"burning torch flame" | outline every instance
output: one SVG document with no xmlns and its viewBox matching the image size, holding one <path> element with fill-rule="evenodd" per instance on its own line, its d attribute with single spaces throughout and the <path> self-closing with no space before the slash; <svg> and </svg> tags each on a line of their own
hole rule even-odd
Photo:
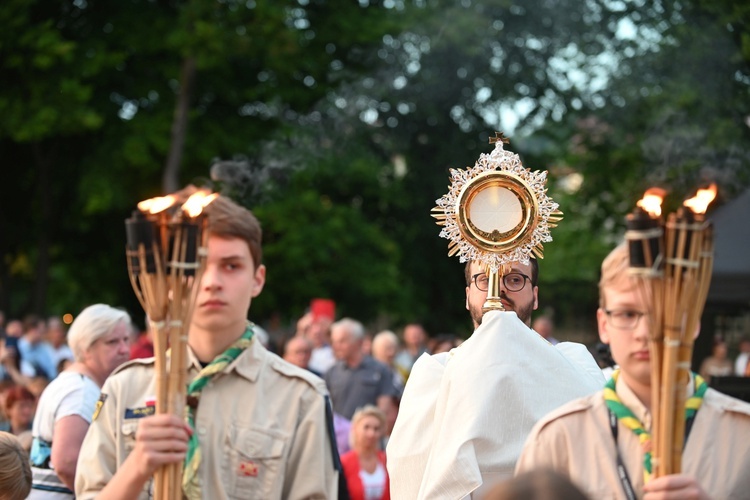
<svg viewBox="0 0 750 500">
<path fill-rule="evenodd" d="M 708 206 L 715 198 L 717 194 L 717 189 L 716 184 L 712 183 L 707 189 L 699 189 L 694 197 L 684 201 L 683 205 L 691 209 L 695 214 L 704 214 L 706 211 Z"/>
<path fill-rule="evenodd" d="M 151 214 L 155 214 L 163 211 L 169 208 L 176 202 L 176 198 L 172 195 L 169 195 L 161 197 L 157 197 L 145 200 L 138 203 L 138 209 Z"/>
<path fill-rule="evenodd" d="M 643 198 L 637 202 L 637 206 L 641 207 L 653 217 L 659 217 L 661 214 L 661 205 L 666 193 L 663 189 L 656 187 L 652 187 L 645 192 Z"/>
<path fill-rule="evenodd" d="M 182 209 L 191 217 L 197 217 L 207 205 L 219 196 L 218 193 L 209 194 L 207 191 L 197 191 L 189 197 L 187 201 L 182 205 Z"/>
</svg>

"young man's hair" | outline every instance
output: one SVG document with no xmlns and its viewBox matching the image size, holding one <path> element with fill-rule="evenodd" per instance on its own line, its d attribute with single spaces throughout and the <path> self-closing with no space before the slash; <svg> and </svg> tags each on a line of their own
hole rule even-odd
<svg viewBox="0 0 750 500">
<path fill-rule="evenodd" d="M 207 206 L 205 210 L 208 216 L 208 226 L 209 234 L 223 238 L 240 238 L 248 244 L 253 261 L 256 268 L 262 264 L 262 230 L 260 224 L 254 215 L 247 209 L 237 204 L 230 199 L 222 195 L 217 198 Z"/>
<path fill-rule="evenodd" d="M 513 478 L 502 481 L 488 491 L 484 498 L 488 500 L 532 499 L 539 500 L 587 500 L 587 495 L 566 476 L 552 469 L 546 468 L 539 468 L 518 475 Z"/>
<path fill-rule="evenodd" d="M 599 303 L 601 308 L 606 307 L 604 289 L 607 287 L 612 287 L 616 286 L 621 288 L 623 284 L 627 284 L 629 280 L 628 270 L 629 266 L 629 253 L 627 243 L 623 242 L 613 249 L 607 257 L 603 261 L 601 267 L 601 274 L 599 282 Z"/>
<path fill-rule="evenodd" d="M 538 275 L 539 271 L 537 258 L 530 257 L 529 261 L 531 268 L 531 274 L 530 279 L 532 287 L 537 286 L 538 280 Z M 466 264 L 464 270 L 466 285 L 470 286 L 472 281 L 471 270 L 471 265 L 473 261 L 469 260 Z"/>
<path fill-rule="evenodd" d="M 15 435 L 5 432 L 0 432 L 0 493 L 0 498 L 11 500 L 22 500 L 26 498 L 31 490 L 32 476 L 28 456 L 21 443 Z"/>
</svg>

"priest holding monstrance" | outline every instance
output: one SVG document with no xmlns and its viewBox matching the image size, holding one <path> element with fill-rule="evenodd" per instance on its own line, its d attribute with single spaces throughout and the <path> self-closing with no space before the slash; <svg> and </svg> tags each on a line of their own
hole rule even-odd
<svg viewBox="0 0 750 500">
<path fill-rule="evenodd" d="M 563 218 L 557 204 L 546 195 L 546 172 L 533 172 L 523 167 L 517 154 L 504 150 L 504 137 L 497 135 L 493 152 L 481 155 L 473 168 L 451 171 L 451 190 L 438 201 L 433 215 L 443 227 L 441 235 L 449 240 L 449 255 L 458 255 L 467 265 L 467 304 L 476 328 L 471 337 L 452 351 L 431 356 L 424 354 L 415 364 L 404 393 L 398 417 L 387 448 L 392 499 L 459 499 L 475 495 L 481 487 L 511 476 L 525 440 L 535 422 L 550 411 L 572 399 L 595 392 L 604 385 L 604 377 L 584 345 L 566 342 L 553 346 L 529 327 L 531 312 L 537 308 L 537 257 L 542 258 L 542 243 L 551 241 L 550 230 Z"/>
</svg>

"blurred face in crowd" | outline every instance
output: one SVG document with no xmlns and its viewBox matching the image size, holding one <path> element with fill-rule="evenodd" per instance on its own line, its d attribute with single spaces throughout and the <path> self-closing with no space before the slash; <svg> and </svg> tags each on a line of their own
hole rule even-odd
<svg viewBox="0 0 750 500">
<path fill-rule="evenodd" d="M 723 360 L 727 358 L 727 346 L 725 342 L 717 342 L 713 347 L 713 355 L 716 359 Z"/>
<path fill-rule="evenodd" d="M 113 370 L 129 359 L 130 349 L 130 328 L 121 320 L 112 331 L 94 341 L 84 354 L 84 363 L 101 381 L 111 374 Z"/>
<path fill-rule="evenodd" d="M 540 317 L 534 321 L 533 325 L 533 329 L 541 336 L 546 339 L 550 337 L 552 333 L 553 327 L 552 321 L 548 318 L 544 317 Z"/>
<path fill-rule="evenodd" d="M 500 296 L 502 304 L 506 311 L 514 311 L 522 322 L 530 326 L 531 314 L 538 306 L 538 287 L 533 285 L 528 278 L 520 291 L 508 291 L 501 279 L 500 288 Z M 470 269 L 470 281 L 466 288 L 466 308 L 470 313 L 475 329 L 482 323 L 482 309 L 487 297 L 487 290 L 483 291 L 476 286 L 473 277 L 480 273 L 484 273 L 483 266 L 476 262 L 471 262 Z M 522 274 L 530 278 L 532 277 L 532 269 L 531 264 L 525 264 L 514 262 L 511 266 L 510 272 Z"/>
<path fill-rule="evenodd" d="M 331 333 L 331 343 L 334 355 L 336 359 L 349 363 L 355 362 L 361 358 L 361 345 L 362 341 L 355 339 L 345 326 L 334 326 Z"/>
<path fill-rule="evenodd" d="M 6 332 L 8 336 L 19 338 L 23 335 L 23 327 L 21 322 L 17 320 L 13 320 L 7 323 Z"/>
<path fill-rule="evenodd" d="M 47 335 L 47 339 L 53 346 L 57 347 L 65 343 L 65 338 L 66 334 L 65 329 L 61 321 L 57 320 L 50 320 L 48 324 Z"/>
<path fill-rule="evenodd" d="M 354 443 L 355 449 L 377 449 L 379 446 L 379 442 L 383 435 L 384 430 L 380 419 L 372 415 L 365 415 L 354 425 Z"/>
<path fill-rule="evenodd" d="M 404 338 L 404 342 L 407 346 L 414 347 L 420 347 L 425 343 L 426 337 L 425 331 L 421 325 L 413 324 L 405 326 L 403 334 Z"/>
<path fill-rule="evenodd" d="M 193 325 L 204 331 L 213 332 L 224 332 L 228 330 L 238 330 L 244 328 L 251 300 L 259 295 L 265 282 L 265 266 L 261 265 L 256 269 L 247 241 L 239 238 L 226 238 L 210 235 L 208 239 L 208 253 L 207 264 L 201 282 L 195 309 L 192 320 Z"/>
<path fill-rule="evenodd" d="M 29 343 L 35 344 L 43 340 L 45 333 L 46 329 L 46 325 L 44 321 L 37 321 L 26 330 L 25 336 Z"/>
<path fill-rule="evenodd" d="M 313 317 L 306 331 L 306 336 L 312 343 L 314 347 L 321 347 L 327 344 L 329 340 L 328 338 L 329 330 L 333 321 L 329 318 L 325 316 L 320 316 L 316 317 Z"/>
<path fill-rule="evenodd" d="M 391 367 L 397 351 L 397 344 L 389 337 L 376 336 L 372 345 L 372 354 L 375 359 Z"/>
<path fill-rule="evenodd" d="M 284 359 L 289 362 L 301 368 L 307 368 L 309 364 L 312 352 L 312 347 L 311 342 L 307 339 L 299 336 L 293 338 L 288 341 L 284 354 Z"/>
<path fill-rule="evenodd" d="M 19 399 L 9 408 L 7 410 L 7 415 L 9 420 L 12 424 L 13 428 L 22 430 L 30 428 L 34 415 L 35 401 L 28 399 Z"/>
</svg>

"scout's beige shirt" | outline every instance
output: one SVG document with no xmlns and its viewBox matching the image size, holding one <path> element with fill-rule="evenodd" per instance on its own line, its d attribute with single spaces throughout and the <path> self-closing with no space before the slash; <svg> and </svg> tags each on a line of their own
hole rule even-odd
<svg viewBox="0 0 750 500">
<path fill-rule="evenodd" d="M 551 467 L 568 476 L 593 499 L 616 499 L 625 498 L 622 486 L 617 474 L 615 445 L 609 424 L 609 417 L 602 391 L 569 403 L 551 413 L 539 422 L 532 431 L 517 464 L 516 474 L 542 466 Z M 710 497 L 723 500 L 749 498 L 750 492 L 750 404 L 727 396 L 709 388 L 693 424 L 683 456 L 683 473 L 693 476 Z M 618 447 L 637 497 L 643 497 L 643 455 L 636 434 L 618 422 Z M 651 425 L 650 413 L 620 377 L 615 390 L 621 400 L 648 429 Z"/>
<path fill-rule="evenodd" d="M 202 459 L 199 469 L 204 499 L 240 498 L 245 499 L 329 499 L 337 496 L 337 480 L 325 418 L 327 392 L 323 381 L 306 371 L 285 362 L 254 341 L 248 349 L 209 382 L 202 392 L 197 410 L 195 431 L 200 443 Z M 133 361 L 122 366 L 109 377 L 102 390 L 106 397 L 84 440 L 79 457 L 75 484 L 77 499 L 94 498 L 116 472 L 133 448 L 139 419 L 149 412 L 147 404 L 155 395 L 153 359 Z M 189 376 L 195 378 L 201 367 L 190 350 Z M 140 498 L 149 498 L 150 481 L 145 486 Z"/>
</svg>

